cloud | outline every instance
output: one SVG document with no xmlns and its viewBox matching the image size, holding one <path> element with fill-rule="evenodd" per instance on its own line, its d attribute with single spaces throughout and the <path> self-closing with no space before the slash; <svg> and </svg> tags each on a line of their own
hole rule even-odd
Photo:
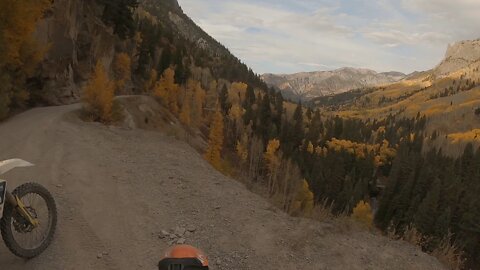
<svg viewBox="0 0 480 270">
<path fill-rule="evenodd" d="M 380 71 L 398 70 L 405 72 L 429 69 L 441 60 L 448 43 L 458 40 L 477 38 L 480 33 L 476 26 L 480 24 L 480 18 L 477 14 L 480 10 L 480 0 L 381 0 L 377 1 L 363 0 L 251 0 L 238 1 L 234 0 L 179 0 L 184 11 L 207 32 L 226 46 L 237 56 L 259 73 L 269 72 L 282 73 L 317 70 L 333 69 L 345 66 L 370 68 Z"/>
</svg>

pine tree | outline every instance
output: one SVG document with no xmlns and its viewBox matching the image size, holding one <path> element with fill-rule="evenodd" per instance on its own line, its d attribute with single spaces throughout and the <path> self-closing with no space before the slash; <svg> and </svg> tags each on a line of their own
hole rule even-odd
<svg viewBox="0 0 480 270">
<path fill-rule="evenodd" d="M 304 137 L 304 127 L 303 112 L 303 108 L 301 104 L 298 104 L 293 116 L 294 124 L 293 132 L 292 141 L 293 146 L 296 147 L 300 146 Z"/>
<path fill-rule="evenodd" d="M 111 25 L 114 29 L 114 33 L 123 39 L 133 36 L 135 29 L 133 14 L 138 5 L 138 0 L 119 0 L 115 1 L 103 0 L 96 0 L 100 3 L 104 5 L 104 9 L 102 19 L 107 25 Z"/>
<path fill-rule="evenodd" d="M 320 111 L 317 109 L 314 114 L 310 124 L 309 129 L 306 135 L 306 139 L 314 143 L 314 144 L 318 144 L 323 132 L 323 123 L 321 118 Z"/>
<path fill-rule="evenodd" d="M 415 215 L 415 226 L 418 230 L 424 234 L 429 235 L 433 235 L 438 211 L 438 205 L 440 197 L 440 183 L 437 181 L 435 181 L 432 186 L 430 191 L 424 199 L 419 206 L 417 213 Z"/>
<path fill-rule="evenodd" d="M 269 138 L 272 122 L 272 114 L 271 107 L 270 96 L 267 92 L 260 101 L 261 102 L 259 107 L 258 118 L 259 118 L 258 133 L 263 139 L 266 142 Z"/>
<path fill-rule="evenodd" d="M 158 69 L 160 73 L 163 73 L 166 69 L 170 67 L 172 61 L 172 57 L 170 48 L 168 46 L 163 49 L 160 62 L 159 63 Z"/>
<path fill-rule="evenodd" d="M 223 85 L 222 89 L 219 95 L 220 106 L 222 111 L 224 115 L 228 115 L 230 108 L 231 110 L 232 105 L 229 100 L 229 95 L 228 90 L 226 85 Z"/>
</svg>

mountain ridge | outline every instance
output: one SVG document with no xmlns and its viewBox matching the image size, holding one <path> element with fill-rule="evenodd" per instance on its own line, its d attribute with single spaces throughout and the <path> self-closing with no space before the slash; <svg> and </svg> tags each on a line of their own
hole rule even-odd
<svg viewBox="0 0 480 270">
<path fill-rule="evenodd" d="M 279 90 L 287 97 L 297 100 L 310 100 L 315 97 L 332 95 L 359 88 L 370 87 L 398 81 L 408 76 L 403 73 L 395 71 L 383 72 L 377 72 L 373 70 L 365 68 L 360 68 L 344 67 L 335 70 L 327 71 L 320 71 L 302 72 L 291 74 L 278 74 L 266 73 L 261 76 L 264 81 L 270 86 Z"/>
</svg>

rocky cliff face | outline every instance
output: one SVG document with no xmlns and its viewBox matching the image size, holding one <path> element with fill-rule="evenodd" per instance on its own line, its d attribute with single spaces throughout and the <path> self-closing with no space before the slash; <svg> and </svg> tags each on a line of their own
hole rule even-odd
<svg viewBox="0 0 480 270">
<path fill-rule="evenodd" d="M 101 60 L 107 70 L 111 70 L 111 65 L 117 52 L 126 52 L 132 60 L 132 69 L 136 68 L 139 60 L 138 45 L 133 39 L 122 40 L 113 33 L 112 27 L 106 26 L 102 20 L 103 6 L 99 5 L 97 0 L 55 0 L 46 17 L 38 23 L 35 35 L 40 44 L 47 48 L 45 56 L 34 82 L 34 88 L 39 90 L 45 104 L 66 104 L 80 101 L 82 87 L 89 77 L 97 61 Z M 207 59 L 214 59 L 215 64 L 207 63 L 215 66 L 210 68 L 219 73 L 227 68 L 223 66 L 218 67 L 218 61 L 224 63 L 228 68 L 235 69 L 244 68 L 232 65 L 236 58 L 223 46 L 201 29 L 184 13 L 177 0 L 139 0 L 139 9 L 153 18 L 165 36 L 162 40 L 166 40 L 166 33 L 170 34 L 169 43 L 183 39 L 191 42 L 180 44 L 184 47 L 188 46 L 185 57 L 196 61 Z M 165 47 L 165 44 L 157 44 L 151 63 L 151 68 L 156 67 L 163 52 L 161 46 Z M 135 77 L 133 83 L 126 93 L 135 92 Z M 199 51 L 209 52 L 211 57 L 207 57 Z M 170 43 L 169 48 L 174 47 L 179 44 Z"/>
<path fill-rule="evenodd" d="M 404 78 L 405 74 L 397 72 L 378 73 L 372 70 L 366 69 L 342 68 L 337 70 L 291 74 L 287 75 L 264 74 L 262 78 L 267 84 L 281 90 L 285 96 L 296 99 L 309 100 L 316 97 L 336 94 L 348 91 L 353 89 L 380 85 L 397 81 Z"/>
<path fill-rule="evenodd" d="M 119 39 L 113 34 L 111 29 L 105 26 L 101 20 L 102 8 L 96 4 L 94 0 L 85 0 L 81 1 L 71 0 L 56 0 L 50 11 L 43 20 L 39 22 L 35 33 L 37 40 L 48 48 L 43 63 L 41 64 L 40 87 L 45 95 L 45 102 L 53 104 L 63 104 L 78 101 L 82 84 L 88 77 L 97 60 L 102 60 L 108 69 L 115 54 L 115 45 Z"/>
<path fill-rule="evenodd" d="M 433 74 L 440 77 L 443 77 L 453 72 L 466 67 L 476 62 L 480 61 L 480 39 L 472 40 L 462 41 L 449 45 L 444 59 L 433 71 Z"/>
</svg>

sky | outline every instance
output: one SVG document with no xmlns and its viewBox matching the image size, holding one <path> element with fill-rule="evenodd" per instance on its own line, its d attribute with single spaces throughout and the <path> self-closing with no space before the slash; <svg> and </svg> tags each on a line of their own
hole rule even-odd
<svg viewBox="0 0 480 270">
<path fill-rule="evenodd" d="M 292 73 L 304 71 L 331 70 L 343 67 L 370 68 L 380 72 L 389 71 L 400 71 L 406 73 L 431 69 L 441 61 L 445 54 L 448 44 L 456 41 L 480 38 L 480 0 L 178 0 L 183 10 L 190 17 L 203 29 L 226 47 L 257 73 Z"/>
</svg>

